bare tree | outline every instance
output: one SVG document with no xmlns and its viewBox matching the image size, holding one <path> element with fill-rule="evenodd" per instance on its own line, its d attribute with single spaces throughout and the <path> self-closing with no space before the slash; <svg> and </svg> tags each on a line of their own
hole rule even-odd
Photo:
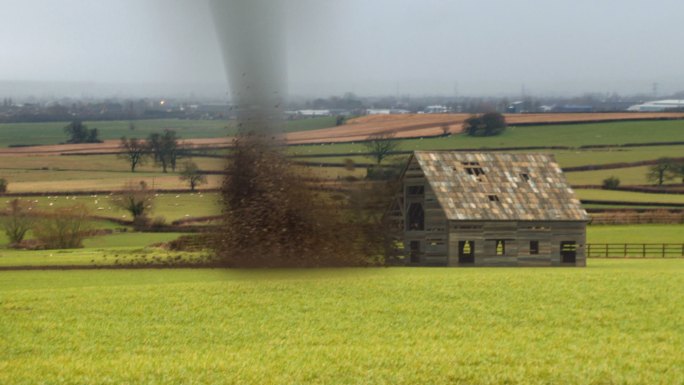
<svg viewBox="0 0 684 385">
<path fill-rule="evenodd" d="M 133 138 L 127 139 L 125 136 L 121 138 L 120 148 L 123 152 L 117 155 L 118 158 L 127 160 L 129 163 L 131 168 L 131 172 L 135 172 L 136 166 L 144 164 L 147 153 L 147 147 L 144 142 L 137 139 L 138 138 Z"/>
<path fill-rule="evenodd" d="M 684 183 L 684 160 L 680 159 L 679 161 L 673 163 L 670 168 L 669 173 L 672 179 L 679 178 L 681 179 L 682 183 Z"/>
<path fill-rule="evenodd" d="M 667 181 L 672 179 L 673 177 L 671 173 L 674 167 L 674 163 L 672 159 L 668 158 L 659 158 L 654 166 L 649 167 L 647 175 L 647 179 L 657 185 L 661 186 Z"/>
<path fill-rule="evenodd" d="M 10 245 L 17 245 L 22 242 L 26 234 L 31 228 L 34 222 L 34 217 L 29 212 L 30 207 L 18 199 L 14 199 L 8 203 L 8 206 L 5 212 L 7 218 L 3 223 L 4 230 L 10 242 Z"/>
<path fill-rule="evenodd" d="M 368 141 L 363 143 L 371 157 L 375 159 L 378 165 L 379 164 L 394 151 L 399 147 L 399 142 L 395 138 L 395 133 L 384 133 L 380 134 L 376 134 L 369 136 Z"/>
<path fill-rule="evenodd" d="M 198 167 L 193 161 L 187 161 L 183 163 L 183 167 L 180 173 L 180 177 L 181 181 L 184 181 L 190 184 L 191 191 L 195 191 L 196 187 L 202 184 L 206 184 L 207 180 L 206 176 L 202 174 Z"/>
</svg>

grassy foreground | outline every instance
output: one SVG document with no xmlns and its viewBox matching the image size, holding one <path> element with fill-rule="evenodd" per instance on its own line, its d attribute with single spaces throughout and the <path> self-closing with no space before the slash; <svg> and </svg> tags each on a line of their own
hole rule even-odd
<svg viewBox="0 0 684 385">
<path fill-rule="evenodd" d="M 0 274 L 0 384 L 299 384 L 504 384 L 676 384 L 684 382 L 684 324 L 680 321 L 684 315 L 684 264 L 681 260 L 653 261 L 591 261 L 587 269 L 394 269 L 279 271 L 221 271 L 215 270 L 52 272 L 13 272 Z"/>
</svg>

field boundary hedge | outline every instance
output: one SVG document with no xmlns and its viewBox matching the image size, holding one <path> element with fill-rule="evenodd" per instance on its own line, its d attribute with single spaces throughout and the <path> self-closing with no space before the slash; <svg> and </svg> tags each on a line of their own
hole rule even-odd
<svg viewBox="0 0 684 385">
<path fill-rule="evenodd" d="M 672 184 L 665 187 L 640 185 L 622 186 L 610 189 L 606 189 L 599 185 L 573 185 L 572 189 L 578 189 L 603 190 L 608 191 L 616 191 L 633 192 L 654 194 L 677 195 L 684 195 L 684 184 Z"/>
<path fill-rule="evenodd" d="M 38 197 L 51 196 L 80 196 L 103 195 L 113 195 L 121 192 L 121 190 L 94 190 L 90 191 L 57 192 L 40 192 L 8 193 L 0 194 L 0 197 L 6 197 L 10 198 L 17 197 L 33 197 L 40 196 Z M 155 189 L 154 191 L 158 193 L 181 194 L 190 193 L 191 189 Z M 216 188 L 208 188 L 206 189 L 197 189 L 194 193 L 211 193 L 220 192 L 220 189 Z"/>
<path fill-rule="evenodd" d="M 597 165 L 590 165 L 571 167 L 563 168 L 563 172 L 581 172 L 585 171 L 606 170 L 611 169 L 630 168 L 644 166 L 649 166 L 654 165 L 658 163 L 658 159 L 652 159 L 654 160 L 649 160 L 633 162 L 628 162 L 612 163 Z M 670 158 L 676 162 L 684 162 L 684 156 L 679 158 Z"/>
<path fill-rule="evenodd" d="M 619 211 L 595 213 L 590 213 L 592 225 L 629 225 L 652 224 L 684 224 L 684 210 L 675 211 L 659 210 L 651 210 L 641 212 Z"/>
<path fill-rule="evenodd" d="M 582 204 L 610 205 L 621 206 L 632 206 L 655 207 L 663 207 L 668 208 L 675 207 L 680 208 L 678 207 L 684 208 L 684 203 L 672 203 L 650 202 L 645 202 L 623 201 L 599 200 L 581 200 Z"/>
</svg>

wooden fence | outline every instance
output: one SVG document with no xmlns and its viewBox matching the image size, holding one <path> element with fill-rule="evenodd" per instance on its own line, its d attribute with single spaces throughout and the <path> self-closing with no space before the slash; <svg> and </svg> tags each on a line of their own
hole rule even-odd
<svg viewBox="0 0 684 385">
<path fill-rule="evenodd" d="M 684 244 L 586 244 L 586 254 L 587 258 L 624 258 L 628 257 L 651 258 L 680 258 L 684 257 Z"/>
</svg>

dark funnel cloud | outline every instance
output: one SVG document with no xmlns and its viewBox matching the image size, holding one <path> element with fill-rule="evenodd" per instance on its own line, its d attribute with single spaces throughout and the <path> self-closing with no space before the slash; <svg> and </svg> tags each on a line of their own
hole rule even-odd
<svg viewBox="0 0 684 385">
<path fill-rule="evenodd" d="M 283 102 L 286 93 L 285 34 L 283 15 L 283 3 L 279 0 L 211 0 L 210 4 L 214 19 L 217 33 L 221 47 L 233 101 L 237 105 L 242 132 L 269 136 L 278 133 Z"/>
</svg>

